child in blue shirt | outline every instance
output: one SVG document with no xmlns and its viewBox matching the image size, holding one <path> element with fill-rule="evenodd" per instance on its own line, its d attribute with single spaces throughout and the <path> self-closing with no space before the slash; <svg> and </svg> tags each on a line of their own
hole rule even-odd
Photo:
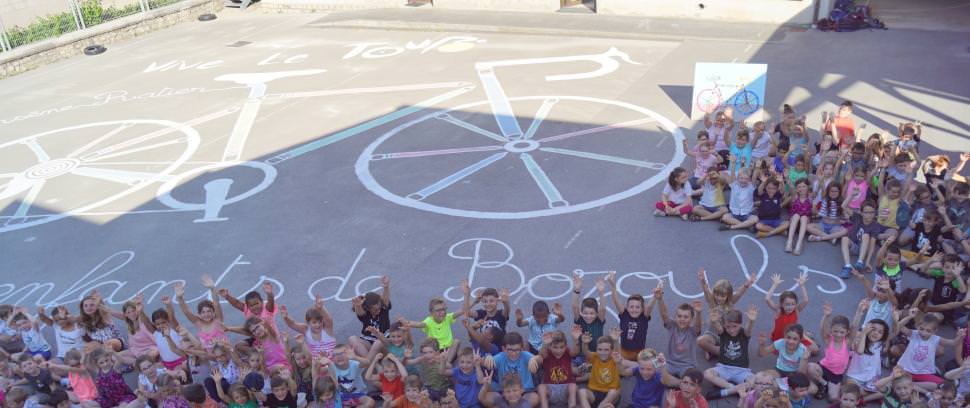
<svg viewBox="0 0 970 408">
<path fill-rule="evenodd" d="M 551 314 L 547 303 L 541 300 L 534 302 L 532 309 L 534 315 L 526 319 L 521 309 L 516 308 L 516 321 L 518 327 L 529 326 L 529 336 L 528 340 L 530 353 L 536 354 L 541 347 L 542 343 L 542 334 L 555 331 L 558 323 L 564 320 L 562 312 L 562 308 L 559 303 L 555 303 Z"/>
<path fill-rule="evenodd" d="M 623 375 L 635 378 L 636 384 L 631 394 L 631 404 L 633 408 L 657 408 L 661 406 L 663 395 L 667 388 L 674 388 L 680 386 L 680 380 L 668 373 L 664 355 L 651 348 L 647 348 L 638 353 L 636 366 L 624 362 Z"/>
</svg>

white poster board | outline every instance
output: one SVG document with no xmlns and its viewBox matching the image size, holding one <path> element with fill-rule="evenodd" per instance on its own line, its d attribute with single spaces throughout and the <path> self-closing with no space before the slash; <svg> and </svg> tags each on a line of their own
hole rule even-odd
<svg viewBox="0 0 970 408">
<path fill-rule="evenodd" d="M 728 108 L 733 108 L 733 119 L 738 120 L 749 119 L 753 121 L 763 120 L 766 82 L 767 64 L 717 63 L 695 63 L 692 99 L 691 118 L 695 120 L 701 119 L 705 114 Z"/>
</svg>

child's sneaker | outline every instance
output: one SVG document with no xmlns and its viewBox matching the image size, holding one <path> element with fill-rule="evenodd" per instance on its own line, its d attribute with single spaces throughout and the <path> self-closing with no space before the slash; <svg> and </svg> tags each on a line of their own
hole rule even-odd
<svg viewBox="0 0 970 408">
<path fill-rule="evenodd" d="M 851 273 L 853 269 L 853 267 L 849 265 L 844 265 L 841 271 L 840 277 L 843 279 L 848 279 L 851 277 Z"/>
<path fill-rule="evenodd" d="M 860 260 L 857 260 L 855 264 L 853 265 L 855 269 L 861 272 L 865 269 L 865 263 Z"/>
</svg>

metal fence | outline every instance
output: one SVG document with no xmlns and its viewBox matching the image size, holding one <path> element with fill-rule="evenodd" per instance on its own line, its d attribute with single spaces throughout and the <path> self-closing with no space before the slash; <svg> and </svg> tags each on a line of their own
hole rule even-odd
<svg viewBox="0 0 970 408">
<path fill-rule="evenodd" d="M 184 0 L 0 0 L 0 52 L 11 50 L 16 47 L 88 28 L 120 18 L 137 14 L 177 3 Z"/>
</svg>

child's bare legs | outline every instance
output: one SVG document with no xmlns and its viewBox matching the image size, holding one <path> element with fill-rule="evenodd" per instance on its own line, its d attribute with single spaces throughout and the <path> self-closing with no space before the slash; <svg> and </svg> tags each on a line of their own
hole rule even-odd
<svg viewBox="0 0 970 408">
<path fill-rule="evenodd" d="M 699 204 L 698 206 L 693 207 L 692 213 L 699 216 L 701 220 L 705 221 L 714 220 L 720 219 L 728 211 L 726 207 L 720 206 L 715 212 L 711 212 Z"/>
<path fill-rule="evenodd" d="M 790 217 L 788 232 L 788 240 L 786 244 L 785 251 L 788 252 L 792 252 L 793 246 L 793 241 L 798 229 L 801 225 L 801 216 L 796 214 Z"/>
<path fill-rule="evenodd" d="M 836 239 L 846 235 L 848 231 L 845 228 L 839 227 L 834 228 L 831 233 L 826 233 L 820 224 L 810 224 L 807 228 L 808 232 L 812 234 L 813 241 L 828 241 Z"/>
<path fill-rule="evenodd" d="M 913 384 L 917 386 L 927 393 L 932 392 L 938 389 L 938 385 L 936 383 L 930 382 L 914 382 Z"/>
<path fill-rule="evenodd" d="M 591 408 L 591 404 L 595 401 L 595 397 L 592 391 L 585 389 L 580 389 L 579 392 L 579 400 L 581 408 Z"/>
<path fill-rule="evenodd" d="M 610 389 L 607 393 L 606 397 L 601 402 L 598 406 L 598 408 L 602 408 L 615 406 L 615 405 L 620 395 L 620 390 Z"/>
<path fill-rule="evenodd" d="M 380 340 L 376 340 L 371 346 L 368 352 L 365 356 L 369 361 L 374 361 L 374 357 L 379 353 L 386 349 L 384 345 Z"/>
<path fill-rule="evenodd" d="M 540 400 L 540 408 L 549 408 L 549 404 L 548 387 L 546 384 L 540 384 L 538 387 L 538 392 Z"/>
<path fill-rule="evenodd" d="M 803 215 L 799 216 L 798 237 L 796 243 L 792 252 L 795 256 L 800 255 L 801 251 L 802 245 L 804 241 L 807 229 L 809 222 L 809 218 Z"/>
<path fill-rule="evenodd" d="M 851 252 L 850 254 L 851 241 L 849 237 L 842 237 L 840 244 L 843 261 L 845 265 L 851 265 Z M 862 241 L 864 246 L 866 238 L 864 237 Z M 860 246 L 860 259 L 862 254 L 862 249 Z"/>
<path fill-rule="evenodd" d="M 758 222 L 758 217 L 750 213 L 747 217 L 743 222 L 730 213 L 726 213 L 721 219 L 725 224 L 729 225 L 728 229 L 732 230 L 743 229 L 748 228 L 754 225 Z"/>
<path fill-rule="evenodd" d="M 568 394 L 567 398 L 568 398 L 567 408 L 575 408 L 577 405 L 577 394 L 578 388 L 576 383 L 569 383 L 567 389 Z"/>
<path fill-rule="evenodd" d="M 828 398 L 830 402 L 834 402 L 839 401 L 841 384 L 837 383 L 831 383 L 830 381 L 827 385 L 828 394 Z"/>
<path fill-rule="evenodd" d="M 711 383 L 723 391 L 722 394 L 730 395 L 738 391 L 736 389 L 737 386 L 734 385 L 720 377 L 717 373 L 717 369 L 712 367 L 705 370 L 704 373 L 704 378 Z"/>
<path fill-rule="evenodd" d="M 773 228 L 769 225 L 760 222 L 755 225 L 758 231 L 757 238 L 763 238 L 782 233 L 784 231 L 788 229 L 788 221 L 782 221 L 777 227 Z"/>
<path fill-rule="evenodd" d="M 376 344 L 376 342 L 373 344 L 366 340 L 356 335 L 349 338 L 348 342 L 356 355 L 361 356 L 371 356 L 371 350 Z M 380 351 L 380 346 L 376 348 Z"/>
<path fill-rule="evenodd" d="M 697 345 L 704 351 L 709 354 L 712 358 L 719 356 L 719 348 L 716 343 L 715 339 L 709 334 L 705 334 L 697 339 Z"/>
</svg>

